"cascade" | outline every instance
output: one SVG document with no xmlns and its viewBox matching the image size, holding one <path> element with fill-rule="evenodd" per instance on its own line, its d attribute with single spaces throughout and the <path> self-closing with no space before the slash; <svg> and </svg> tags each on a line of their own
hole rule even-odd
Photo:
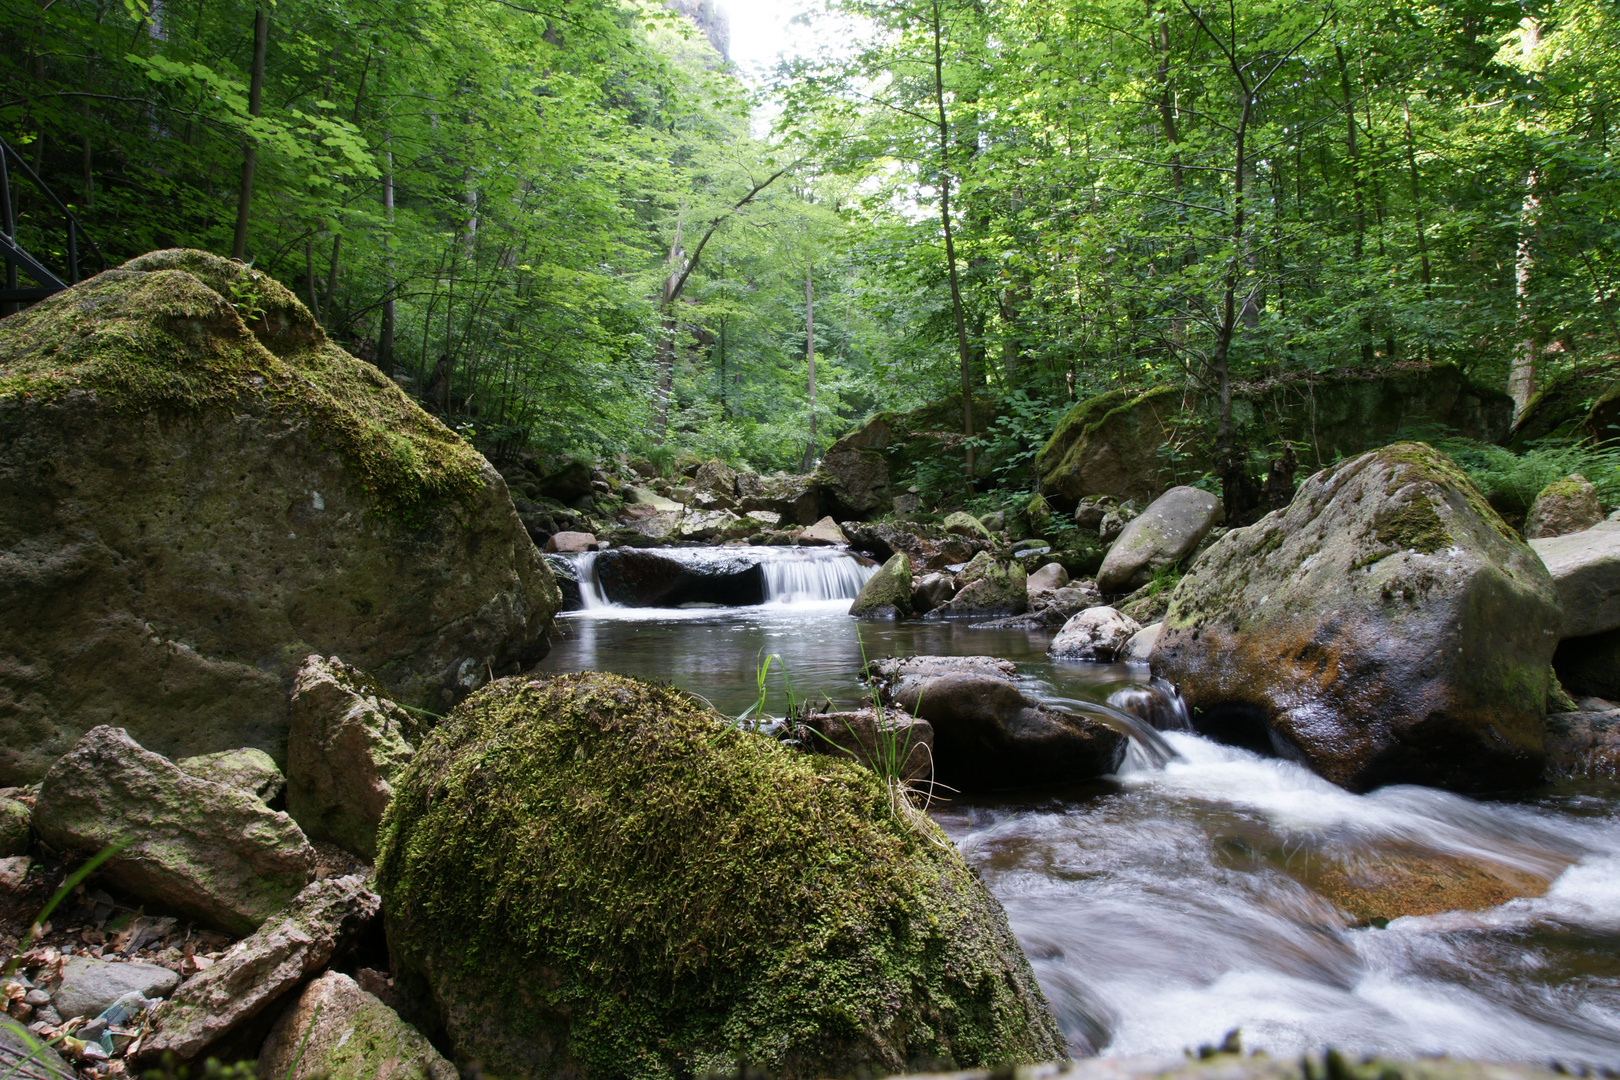
<svg viewBox="0 0 1620 1080">
<path fill-rule="evenodd" d="M 735 579 L 743 569 L 757 571 L 759 586 L 755 594 L 766 604 L 789 604 L 853 600 L 877 569 L 836 548 L 733 547 L 661 548 L 648 554 L 686 567 L 690 585 L 686 594 L 703 600 L 716 599 L 728 606 L 738 601 L 724 598 L 702 584 L 706 579 L 717 582 L 723 578 Z M 602 552 L 584 552 L 573 557 L 579 581 L 582 611 L 621 610 L 621 604 L 607 598 L 597 564 Z"/>
</svg>

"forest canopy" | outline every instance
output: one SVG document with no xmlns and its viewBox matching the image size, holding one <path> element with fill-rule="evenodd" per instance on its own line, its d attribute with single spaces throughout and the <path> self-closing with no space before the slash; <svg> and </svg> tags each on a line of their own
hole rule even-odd
<svg viewBox="0 0 1620 1080">
<path fill-rule="evenodd" d="M 1548 381 L 1613 372 L 1620 197 L 1609 139 L 1620 73 L 1620 12 L 1593 0 L 1427 4 L 1262 0 L 833 0 L 804 18 L 806 50 L 756 85 L 726 58 L 725 15 L 708 0 L 673 5 L 594 0 L 10 0 L 0 4 L 0 135 L 82 223 L 85 272 L 172 245 L 238 255 L 292 287 L 334 338 L 381 367 L 487 453 L 710 455 L 762 469 L 807 469 L 835 438 L 877 409 L 985 401 L 993 427 L 964 416 L 966 449 L 1021 464 L 1074 401 L 1114 388 L 1184 383 L 1223 400 L 1233 383 L 1446 361 L 1524 403 Z M 66 265 L 63 222 L 12 165 L 19 244 L 57 266 Z"/>
</svg>

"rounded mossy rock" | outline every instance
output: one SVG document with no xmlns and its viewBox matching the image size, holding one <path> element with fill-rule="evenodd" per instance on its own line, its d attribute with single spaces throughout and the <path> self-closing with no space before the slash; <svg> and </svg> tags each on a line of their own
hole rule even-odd
<svg viewBox="0 0 1620 1080">
<path fill-rule="evenodd" d="M 383 373 L 332 344 L 296 297 L 262 272 L 203 252 L 176 250 L 147 254 L 0 321 L 0 560 L 12 568 L 0 607 L 0 697 L 14 704 L 0 716 L 0 785 L 32 782 L 94 725 L 122 726 L 143 745 L 174 759 L 252 746 L 284 762 L 290 681 L 307 654 L 338 654 L 374 673 L 401 703 L 441 711 L 491 676 L 516 672 L 545 653 L 545 630 L 560 600 L 553 579 L 523 529 L 500 477 L 466 441 L 419 408 Z"/>
<path fill-rule="evenodd" d="M 877 620 L 909 618 L 912 613 L 912 577 L 909 556 L 904 552 L 896 552 L 864 585 L 852 603 L 849 614 L 861 618 Z"/>
<path fill-rule="evenodd" d="M 505 1077 L 696 1077 L 749 1067 L 786 1079 L 1042 1060 L 1064 1055 L 1063 1043 L 1001 908 L 930 820 L 906 807 L 872 771 L 733 729 L 722 717 L 673 689 L 590 671 L 541 681 L 506 679 L 479 690 L 434 730 L 397 786 L 379 836 L 378 877 L 397 985 L 429 1002 L 453 1057 Z"/>
<path fill-rule="evenodd" d="M 1174 590 L 1150 659 L 1154 673 L 1175 683 L 1194 712 L 1194 727 L 1216 737 L 1302 760 L 1329 780 L 1358 791 L 1390 783 L 1418 783 L 1468 791 L 1535 782 L 1543 761 L 1543 719 L 1563 614 L 1552 578 L 1540 559 L 1494 511 L 1456 463 L 1423 443 L 1398 443 L 1354 458 L 1306 480 L 1289 506 L 1246 528 L 1233 529 L 1203 553 Z"/>
</svg>

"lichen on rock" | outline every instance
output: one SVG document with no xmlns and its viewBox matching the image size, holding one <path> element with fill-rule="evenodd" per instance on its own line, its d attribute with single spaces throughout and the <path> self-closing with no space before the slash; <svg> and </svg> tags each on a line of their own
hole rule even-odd
<svg viewBox="0 0 1620 1080">
<path fill-rule="evenodd" d="M 742 1062 L 783 1078 L 891 1072 L 933 1063 L 964 1065 L 1034 1060 L 1062 1053 L 1060 1038 L 999 906 L 928 819 L 897 814 L 889 788 L 868 770 L 739 731 L 677 691 L 607 674 L 583 673 L 539 681 L 508 679 L 487 687 L 459 706 L 424 743 L 395 793 L 380 834 L 378 872 L 396 978 L 406 990 L 430 996 L 454 1056 L 505 1076 L 686 1077 L 733 1070 Z"/>
</svg>

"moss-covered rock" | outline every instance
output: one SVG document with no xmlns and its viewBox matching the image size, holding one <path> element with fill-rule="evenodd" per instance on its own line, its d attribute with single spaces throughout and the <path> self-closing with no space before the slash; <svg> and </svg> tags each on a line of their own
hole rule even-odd
<svg viewBox="0 0 1620 1080">
<path fill-rule="evenodd" d="M 1548 484 L 1537 496 L 1525 520 L 1524 534 L 1527 539 L 1542 539 L 1583 531 L 1603 520 L 1603 512 L 1598 501 L 1596 488 L 1582 474 L 1577 473 Z"/>
<path fill-rule="evenodd" d="M 10 567 L 0 597 L 0 724 L 0 784 L 32 781 L 91 727 L 104 722 L 127 728 L 144 745 L 176 759 L 246 746 L 283 758 L 291 677 L 306 654 L 338 652 L 376 674 L 399 701 L 440 711 L 481 682 L 539 658 L 558 595 L 497 474 L 470 445 L 419 408 L 379 370 L 332 345 L 296 298 L 264 274 L 199 251 L 156 252 L 78 284 L 0 323 L 0 563 Z"/>
<path fill-rule="evenodd" d="M 947 515 L 942 524 L 947 533 L 988 541 L 992 538 L 989 531 L 978 518 L 964 511 L 956 511 Z"/>
<path fill-rule="evenodd" d="M 1394 440 L 1411 424 L 1438 424 L 1483 441 L 1496 442 L 1508 432 L 1513 404 L 1505 394 L 1475 385 L 1454 365 L 1415 366 L 1364 373 L 1340 372 L 1321 376 L 1280 379 L 1234 386 L 1233 415 L 1240 441 L 1259 452 L 1287 438 L 1299 446 L 1300 465 L 1308 471 Z M 1159 387 L 1141 393 L 1120 389 L 1080 402 L 1064 417 L 1035 461 L 1043 492 L 1071 502 L 1099 494 L 1148 501 L 1172 485 L 1192 481 L 1212 468 L 1214 402 L 1186 387 Z"/>
<path fill-rule="evenodd" d="M 677 691 L 611 675 L 582 672 L 545 681 L 503 680 L 462 703 L 427 739 L 397 790 L 382 828 L 378 868 L 396 980 L 431 999 L 454 1057 L 505 1077 L 687 1077 L 734 1070 L 741 1061 L 783 1078 L 883 1073 L 935 1062 L 1014 1062 L 1063 1053 L 1042 996 L 997 904 L 928 819 L 898 810 L 887 787 L 868 770 L 739 732 Z"/>
<path fill-rule="evenodd" d="M 994 618 L 1020 614 L 1028 609 L 1027 572 L 1019 562 L 997 560 L 989 552 L 981 551 L 956 576 L 957 591 L 951 600 L 931 610 L 926 618 Z"/>
<path fill-rule="evenodd" d="M 25 854 L 29 846 L 31 810 L 20 801 L 0 796 L 0 859 Z"/>
<path fill-rule="evenodd" d="M 853 602 L 849 613 L 860 618 L 875 619 L 906 619 L 912 614 L 912 578 L 909 557 L 903 552 L 897 552 L 866 582 Z"/>
<path fill-rule="evenodd" d="M 270 803 L 282 793 L 286 786 L 286 778 L 270 756 L 259 749 L 241 748 L 181 759 L 174 763 L 180 770 L 193 776 L 250 792 L 263 802 Z"/>
<path fill-rule="evenodd" d="M 1552 579 L 1534 552 L 1500 519 L 1454 462 L 1424 444 L 1401 443 L 1362 455 L 1306 480 L 1289 507 L 1227 534 L 1206 551 L 1176 587 L 1150 660 L 1155 673 L 1176 682 L 1202 730 L 1237 741 L 1259 743 L 1304 760 L 1326 778 L 1356 790 L 1399 781 L 1468 789 L 1534 781 L 1541 766 L 1543 708 L 1562 615 Z"/>
<path fill-rule="evenodd" d="M 310 982 L 276 1021 L 258 1054 L 259 1075 L 280 1080 L 457 1080 L 457 1071 L 423 1036 L 380 999 L 364 990 L 344 973 L 329 972 Z"/>
</svg>

